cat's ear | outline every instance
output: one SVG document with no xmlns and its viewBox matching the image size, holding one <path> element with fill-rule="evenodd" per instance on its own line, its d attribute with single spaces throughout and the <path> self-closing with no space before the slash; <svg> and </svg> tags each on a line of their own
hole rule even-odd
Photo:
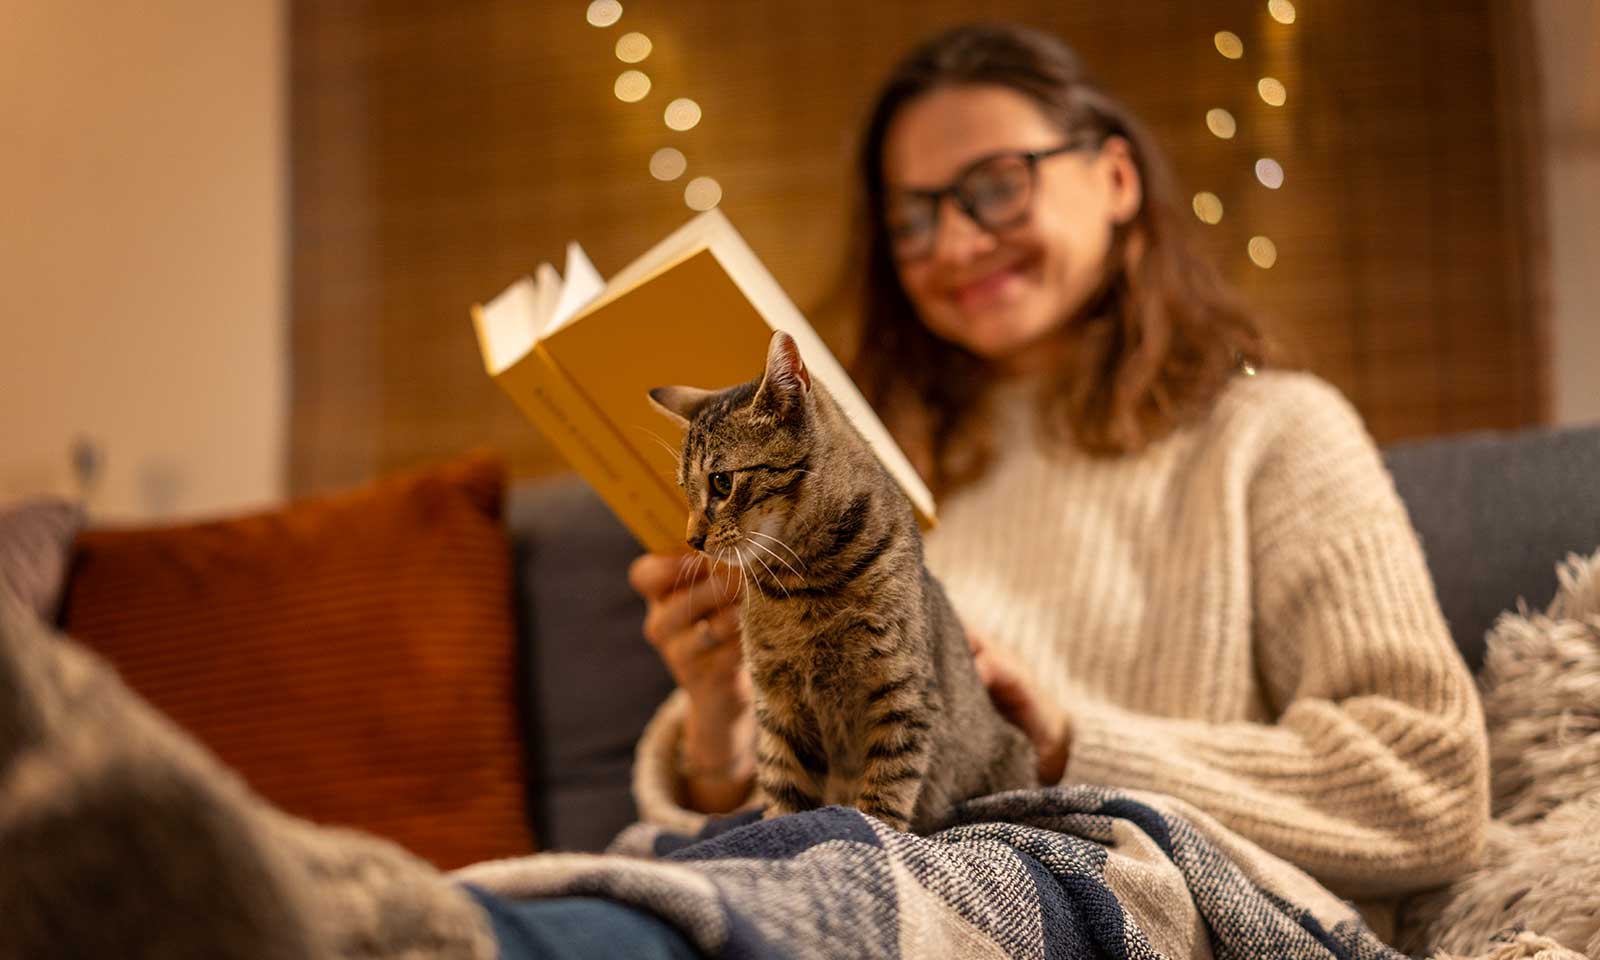
<svg viewBox="0 0 1600 960">
<path fill-rule="evenodd" d="M 798 346 L 791 336 L 779 330 L 770 339 L 765 372 L 753 403 L 782 414 L 796 409 L 811 391 L 811 377 L 801 357 Z"/>
<path fill-rule="evenodd" d="M 666 386 L 651 389 L 648 395 L 653 407 L 686 429 L 690 422 L 714 392 L 687 386 Z"/>
</svg>

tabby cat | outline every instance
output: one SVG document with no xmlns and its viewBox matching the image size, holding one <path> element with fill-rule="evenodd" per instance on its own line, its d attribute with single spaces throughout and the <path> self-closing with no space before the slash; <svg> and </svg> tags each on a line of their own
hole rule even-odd
<svg viewBox="0 0 1600 960">
<path fill-rule="evenodd" d="M 949 822 L 953 804 L 973 796 L 1036 785 L 1036 755 L 1027 737 L 997 713 L 978 677 L 964 631 L 938 583 L 924 567 L 922 545 L 910 502 L 823 387 L 812 381 L 793 339 L 779 331 L 770 342 L 764 376 L 718 392 L 674 385 L 650 391 L 655 404 L 687 429 L 677 477 L 691 504 L 686 541 L 708 558 L 740 568 L 744 578 L 744 654 L 753 682 L 759 731 L 757 778 L 770 817 L 833 803 L 850 804 L 900 830 L 926 832 Z"/>
</svg>

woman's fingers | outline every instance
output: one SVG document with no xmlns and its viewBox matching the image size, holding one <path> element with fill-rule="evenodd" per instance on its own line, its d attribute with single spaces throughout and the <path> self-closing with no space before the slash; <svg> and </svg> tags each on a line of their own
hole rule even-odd
<svg viewBox="0 0 1600 960">
<path fill-rule="evenodd" d="M 629 569 L 629 582 L 633 589 L 648 600 L 660 600 L 681 586 L 702 579 L 710 573 L 712 565 L 702 555 L 695 553 L 673 554 L 644 554 L 634 560 Z"/>
<path fill-rule="evenodd" d="M 738 595 L 738 581 L 725 570 L 718 569 L 710 575 L 680 588 L 651 605 L 647 613 L 644 628 L 646 637 L 659 648 L 670 638 L 733 604 Z"/>
<path fill-rule="evenodd" d="M 667 637 L 659 648 L 661 655 L 680 686 L 689 691 L 692 699 L 702 699 L 723 709 L 739 699 L 738 682 L 742 663 L 740 630 L 737 610 L 729 608 L 717 613 Z"/>
<path fill-rule="evenodd" d="M 991 648 L 981 653 L 975 660 L 979 676 L 996 707 L 1006 718 L 1036 738 L 1043 728 L 1041 704 L 1030 684 L 1012 662 L 998 650 Z"/>
</svg>

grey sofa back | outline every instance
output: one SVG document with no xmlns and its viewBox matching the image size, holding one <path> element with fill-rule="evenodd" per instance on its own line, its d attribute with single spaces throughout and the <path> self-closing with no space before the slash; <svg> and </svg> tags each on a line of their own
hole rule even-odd
<svg viewBox="0 0 1600 960">
<path fill-rule="evenodd" d="M 516 486 L 506 508 L 516 552 L 532 812 L 537 839 L 544 849 L 598 850 L 635 817 L 629 789 L 633 743 L 657 705 L 670 691 L 673 682 L 641 633 L 644 606 L 626 584 L 626 568 L 640 548 L 592 492 L 577 480 L 565 479 Z M 1532 606 L 1546 605 L 1557 587 L 1552 566 L 1569 552 L 1588 553 L 1600 546 L 1600 428 L 1475 435 L 1401 445 L 1385 450 L 1385 459 L 1419 532 L 1444 612 L 1462 654 L 1475 669 L 1483 658 L 1483 635 L 1498 614 L 1524 597 Z"/>
<path fill-rule="evenodd" d="M 515 553 L 528 751 L 532 824 L 538 844 L 545 850 L 600 850 L 621 828 L 636 819 L 629 788 L 633 750 L 638 734 L 674 684 L 659 658 L 642 636 L 644 604 L 626 583 L 627 566 L 642 550 L 593 492 L 579 481 L 565 479 L 517 486 L 511 491 L 506 511 Z"/>
<path fill-rule="evenodd" d="M 1521 597 L 1533 608 L 1546 607 L 1557 590 L 1554 566 L 1572 552 L 1586 556 L 1600 547 L 1600 427 L 1475 434 L 1395 445 L 1385 450 L 1385 459 L 1422 542 L 1442 608 L 1458 647 L 1474 672 L 1482 665 L 1486 632 L 1502 611 L 1514 608 Z"/>
</svg>

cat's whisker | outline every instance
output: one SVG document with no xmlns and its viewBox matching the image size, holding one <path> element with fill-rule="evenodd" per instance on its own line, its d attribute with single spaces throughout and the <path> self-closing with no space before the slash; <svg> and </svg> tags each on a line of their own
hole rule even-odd
<svg viewBox="0 0 1600 960">
<path fill-rule="evenodd" d="M 692 563 L 680 569 L 679 580 L 684 579 L 685 575 L 688 583 L 692 585 L 700 579 L 701 572 L 705 567 L 709 559 L 703 551 L 695 551 Z M 674 583 L 674 593 L 678 587 L 677 581 Z"/>
<path fill-rule="evenodd" d="M 782 539 L 770 534 L 757 530 L 751 532 L 751 533 L 784 548 L 795 561 L 804 565 L 798 554 Z"/>
<path fill-rule="evenodd" d="M 772 557 L 779 562 L 793 575 L 799 579 L 804 579 L 803 575 L 790 563 L 783 556 L 764 544 L 752 540 L 748 543 L 753 547 L 759 549 L 764 553 Z"/>
<path fill-rule="evenodd" d="M 718 549 L 718 552 L 712 573 L 713 577 L 716 572 L 715 567 L 721 567 L 726 569 L 726 565 L 723 559 L 729 549 L 726 546 Z M 731 581 L 725 581 L 722 600 L 727 601 L 729 594 L 728 587 L 731 587 Z"/>
<path fill-rule="evenodd" d="M 654 432 L 640 425 L 635 424 L 635 429 L 639 430 L 644 433 L 658 444 L 677 462 L 680 456 L 680 449 L 674 446 Z"/>
<path fill-rule="evenodd" d="M 735 545 L 734 552 L 734 556 L 738 561 L 741 575 L 740 586 L 741 594 L 748 600 L 749 595 L 748 586 L 748 573 L 746 560 L 742 552 Z"/>
<path fill-rule="evenodd" d="M 700 557 L 698 553 L 693 563 L 689 564 L 684 564 L 680 562 L 678 572 L 675 577 L 672 592 L 677 592 L 684 578 L 686 573 L 690 574 L 690 582 L 693 583 L 692 571 L 697 567 Z"/>
<path fill-rule="evenodd" d="M 785 597 L 789 596 L 788 588 L 779 580 L 768 565 L 763 561 L 759 555 L 751 554 L 751 558 L 761 565 L 767 573 L 769 577 L 779 588 L 783 590 Z M 753 547 L 759 547 L 760 545 L 751 540 L 744 541 Z M 766 551 L 770 554 L 772 551 Z"/>
<path fill-rule="evenodd" d="M 777 537 L 757 531 L 751 531 L 752 534 L 763 537 L 764 539 L 769 540 L 786 550 L 793 559 L 804 570 L 807 566 L 794 549 Z"/>
<path fill-rule="evenodd" d="M 803 576 L 779 554 L 767 547 L 755 541 L 747 541 L 750 546 L 757 548 L 761 550 L 785 566 L 790 572 L 804 583 L 805 577 Z M 775 582 L 778 582 L 780 587 L 783 586 L 774 574 L 773 578 Z M 772 572 L 769 567 L 768 569 L 770 575 Z M 786 596 L 788 592 L 785 588 Z"/>
</svg>

